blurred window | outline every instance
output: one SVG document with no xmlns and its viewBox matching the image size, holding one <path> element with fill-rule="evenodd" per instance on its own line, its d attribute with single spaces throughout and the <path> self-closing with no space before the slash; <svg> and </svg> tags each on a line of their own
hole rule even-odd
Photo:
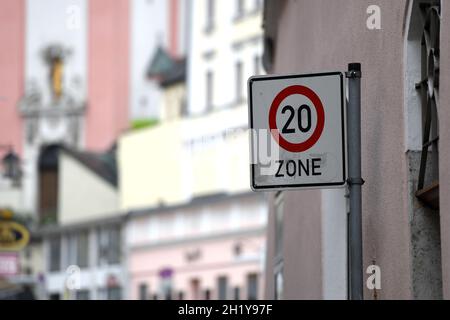
<svg viewBox="0 0 450 320">
<path fill-rule="evenodd" d="M 197 279 L 192 279 L 190 283 L 190 287 L 191 295 L 190 299 L 195 300 L 201 299 L 200 298 L 200 281 Z"/>
<path fill-rule="evenodd" d="M 187 101 L 186 96 L 183 96 L 180 102 L 180 116 L 183 117 L 187 116 L 189 113 L 188 109 L 188 105 Z"/>
<path fill-rule="evenodd" d="M 259 55 L 255 55 L 254 58 L 254 75 L 260 75 L 261 73 L 261 59 Z"/>
<path fill-rule="evenodd" d="M 84 268 L 88 267 L 89 263 L 89 238 L 88 233 L 89 232 L 85 231 L 77 235 L 77 248 L 76 263 L 80 268 Z"/>
<path fill-rule="evenodd" d="M 178 294 L 178 300 L 184 300 L 184 292 L 183 291 L 179 291 Z"/>
<path fill-rule="evenodd" d="M 90 300 L 90 294 L 89 290 L 77 290 L 76 293 L 76 300 Z"/>
<path fill-rule="evenodd" d="M 244 15 L 245 7 L 245 0 L 236 0 L 236 18 L 239 18 L 243 16 Z"/>
<path fill-rule="evenodd" d="M 58 188 L 58 174 L 57 169 L 40 169 L 39 176 L 39 213 L 40 211 L 42 221 L 52 221 L 52 219 L 55 219 L 57 210 Z"/>
<path fill-rule="evenodd" d="M 89 242 L 88 231 L 81 231 L 83 232 L 73 234 L 69 234 L 66 239 L 67 239 L 67 244 L 64 259 L 64 263 L 65 267 L 69 267 L 71 265 L 76 265 L 81 268 L 85 268 L 89 266 Z"/>
<path fill-rule="evenodd" d="M 250 300 L 256 300 L 258 297 L 258 275 L 256 274 L 249 274 L 247 278 L 247 299 Z"/>
<path fill-rule="evenodd" d="M 262 0 L 254 0 L 255 10 L 257 10 L 261 9 L 262 5 Z"/>
<path fill-rule="evenodd" d="M 242 101 L 243 97 L 243 65 L 241 61 L 238 61 L 236 64 L 235 69 L 236 67 L 236 102 L 238 103 Z"/>
<path fill-rule="evenodd" d="M 205 0 L 206 2 L 206 20 L 205 31 L 208 32 L 212 31 L 214 29 L 215 17 L 215 0 Z"/>
<path fill-rule="evenodd" d="M 49 244 L 49 271 L 60 271 L 61 267 L 61 241 L 60 237 L 54 237 L 50 239 Z"/>
<path fill-rule="evenodd" d="M 122 297 L 122 291 L 121 287 L 110 287 L 112 288 L 108 288 L 107 293 L 107 299 L 110 300 L 120 300 Z"/>
<path fill-rule="evenodd" d="M 115 226 L 111 227 L 100 228 L 97 233 L 98 237 L 98 255 L 99 259 L 98 261 L 99 265 L 109 265 L 116 264 L 120 263 L 121 243 L 121 237 L 120 226 Z"/>
<path fill-rule="evenodd" d="M 139 286 L 139 300 L 147 300 L 148 294 L 148 287 L 146 283 L 141 283 Z"/>
<path fill-rule="evenodd" d="M 51 293 L 49 296 L 49 300 L 60 300 L 60 294 L 58 293 Z"/>
<path fill-rule="evenodd" d="M 161 277 L 160 282 L 160 292 L 161 292 L 164 299 L 166 300 L 170 300 L 172 299 L 172 295 L 173 283 L 172 276 L 169 276 L 165 277 Z"/>
<path fill-rule="evenodd" d="M 235 256 L 236 257 L 237 257 L 241 256 L 242 252 L 242 244 L 240 243 L 236 243 L 233 247 L 233 252 Z"/>
<path fill-rule="evenodd" d="M 113 286 L 111 287 L 110 287 L 99 289 L 99 299 L 102 300 L 121 300 L 122 298 L 122 290 L 120 286 Z"/>
<path fill-rule="evenodd" d="M 226 276 L 222 276 L 218 278 L 218 299 L 221 300 L 226 300 L 227 298 L 228 285 L 228 281 Z"/>
<path fill-rule="evenodd" d="M 64 263 L 65 267 L 70 267 L 68 266 L 77 264 L 77 239 L 76 235 L 72 234 L 69 234 L 66 239 L 67 239 L 67 244 L 65 252 L 65 258 Z"/>
<path fill-rule="evenodd" d="M 213 82 L 214 80 L 212 71 L 207 71 L 206 76 L 206 110 L 207 112 L 212 110 L 213 108 L 213 87 L 214 83 Z"/>
<path fill-rule="evenodd" d="M 38 205 L 41 223 L 50 223 L 55 222 L 57 218 L 58 198 L 58 154 L 60 147 L 56 145 L 51 145 L 42 149 L 39 156 L 38 165 L 38 184 L 39 188 L 38 199 Z"/>
<path fill-rule="evenodd" d="M 236 300 L 240 300 L 240 286 L 239 288 L 238 286 L 234 288 L 233 293 L 233 299 Z"/>
<path fill-rule="evenodd" d="M 211 298 L 211 291 L 208 289 L 207 288 L 204 292 L 204 300 L 210 300 Z"/>
</svg>

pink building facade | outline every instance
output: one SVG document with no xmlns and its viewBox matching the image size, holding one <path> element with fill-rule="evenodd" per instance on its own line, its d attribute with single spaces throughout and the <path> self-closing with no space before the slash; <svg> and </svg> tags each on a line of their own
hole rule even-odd
<svg viewBox="0 0 450 320">
<path fill-rule="evenodd" d="M 11 146 L 18 154 L 22 154 L 22 124 L 21 119 L 17 111 L 17 104 L 23 93 L 24 83 L 24 49 L 25 44 L 24 40 L 25 26 L 25 0 L 6 0 L 0 2 L 0 23 L 2 26 L 0 29 L 0 41 L 1 45 L 0 54 L 0 64 L 2 68 L 0 75 L 0 119 L 1 123 L 0 130 L 0 145 L 5 146 Z M 0 148 L 0 159 L 8 151 L 7 148 Z"/>
<path fill-rule="evenodd" d="M 212 195 L 194 199 L 189 203 L 171 207 L 157 208 L 131 212 L 126 228 L 127 260 L 129 287 L 129 295 L 131 299 L 261 299 L 263 295 L 263 284 L 265 241 L 265 228 L 267 216 L 264 196 L 247 193 L 233 195 Z"/>
<path fill-rule="evenodd" d="M 111 1 L 105 0 L 88 1 L 89 17 L 88 24 L 89 28 L 88 40 L 88 105 L 86 115 L 86 148 L 101 151 L 111 147 L 119 133 L 126 129 L 129 124 L 129 108 L 128 104 L 129 86 L 129 53 L 130 23 L 129 19 L 130 1 L 126 0 Z"/>
<path fill-rule="evenodd" d="M 84 146 L 90 149 L 106 149 L 113 143 L 119 133 L 128 127 L 129 120 L 128 91 L 129 83 L 129 43 L 130 33 L 129 22 L 130 1 L 126 0 L 116 1 L 97 1 L 79 1 L 80 4 L 86 4 L 88 12 L 84 15 L 83 6 L 75 13 L 76 22 L 88 27 L 87 33 L 82 35 L 83 41 L 77 42 L 75 46 L 70 48 L 75 55 L 86 55 L 85 74 L 77 74 L 83 82 L 88 82 L 88 89 L 85 98 L 89 106 L 86 113 L 86 132 Z M 24 148 L 22 138 L 24 130 L 18 108 L 19 101 L 24 96 L 28 71 L 33 68 L 25 64 L 41 64 L 39 56 L 35 55 L 35 61 L 26 61 L 24 52 L 36 49 L 30 39 L 31 35 L 26 33 L 26 25 L 31 23 L 34 28 L 41 29 L 41 33 L 45 33 L 47 29 L 62 27 L 45 18 L 38 24 L 28 18 L 33 15 L 34 7 L 29 7 L 29 1 L 23 0 L 6 0 L 0 2 L 0 38 L 2 42 L 2 49 L 0 53 L 0 63 L 2 67 L 2 72 L 0 76 L 0 116 L 3 124 L 0 129 L 0 145 L 10 145 L 21 155 Z M 62 10 L 61 15 L 70 21 L 70 11 Z M 70 78 L 71 63 L 69 59 L 65 78 Z M 50 37 L 48 43 L 42 43 L 42 48 L 59 39 Z M 42 11 L 48 6 L 53 6 L 52 1 L 44 1 Z M 62 9 L 70 10 L 72 3 L 68 2 Z M 64 31 L 69 35 L 74 31 L 68 28 Z M 41 78 L 46 80 L 47 74 L 43 74 Z M 48 84 L 41 83 L 42 88 Z M 81 26 L 80 33 L 84 30 Z M 1 150 L 0 155 L 5 151 Z"/>
</svg>

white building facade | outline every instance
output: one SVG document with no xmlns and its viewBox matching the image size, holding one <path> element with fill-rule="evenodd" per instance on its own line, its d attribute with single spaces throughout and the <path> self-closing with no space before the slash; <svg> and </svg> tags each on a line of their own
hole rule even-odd
<svg viewBox="0 0 450 320">
<path fill-rule="evenodd" d="M 58 193 L 58 224 L 51 224 L 40 229 L 37 234 L 42 238 L 43 250 L 43 274 L 44 294 L 39 298 L 48 299 L 122 299 L 126 294 L 126 288 L 125 257 L 123 253 L 123 234 L 124 216 L 118 212 L 118 194 L 113 177 L 105 174 L 99 163 L 95 162 L 97 157 L 90 154 L 75 152 L 68 149 L 60 149 L 58 159 L 58 178 L 59 182 Z"/>
<path fill-rule="evenodd" d="M 189 53 L 189 89 L 188 102 L 190 113 L 196 115 L 215 110 L 219 110 L 234 107 L 245 107 L 246 81 L 251 75 L 262 73 L 261 58 L 263 50 L 262 25 L 262 1 L 250 0 L 232 1 L 202 0 L 192 2 L 192 18 L 191 43 Z"/>
</svg>

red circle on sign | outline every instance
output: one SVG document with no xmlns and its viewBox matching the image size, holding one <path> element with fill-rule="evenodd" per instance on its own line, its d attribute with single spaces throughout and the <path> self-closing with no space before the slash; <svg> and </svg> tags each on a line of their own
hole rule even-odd
<svg viewBox="0 0 450 320">
<path fill-rule="evenodd" d="M 273 101 L 269 111 L 269 126 L 272 135 L 279 145 L 285 150 L 296 153 L 303 152 L 311 148 L 319 139 L 323 131 L 325 122 L 325 115 L 323 106 L 321 100 L 315 92 L 304 86 L 294 85 L 284 89 L 277 95 Z M 292 143 L 288 141 L 280 135 L 276 120 L 277 111 L 283 100 L 292 94 L 299 94 L 307 97 L 313 104 L 316 110 L 317 116 L 317 125 L 311 137 L 305 141 L 300 143 Z"/>
</svg>

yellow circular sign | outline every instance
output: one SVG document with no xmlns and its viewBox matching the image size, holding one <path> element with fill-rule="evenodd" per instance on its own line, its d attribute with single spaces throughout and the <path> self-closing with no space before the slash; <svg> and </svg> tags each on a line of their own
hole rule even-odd
<svg viewBox="0 0 450 320">
<path fill-rule="evenodd" d="M 18 251 L 25 247 L 28 244 L 30 237 L 29 231 L 26 228 L 26 227 L 16 222 L 10 221 L 0 221 L 0 251 L 4 250 L 7 251 Z"/>
</svg>

